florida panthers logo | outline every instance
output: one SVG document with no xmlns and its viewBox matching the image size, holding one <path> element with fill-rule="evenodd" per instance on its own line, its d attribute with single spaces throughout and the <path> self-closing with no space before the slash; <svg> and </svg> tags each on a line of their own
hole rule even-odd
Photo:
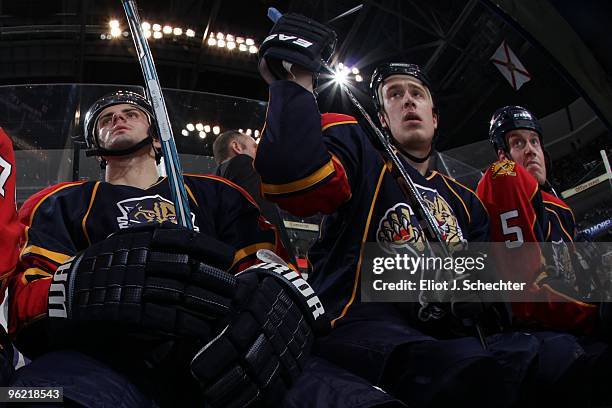
<svg viewBox="0 0 612 408">
<path fill-rule="evenodd" d="M 121 216 L 117 217 L 118 226 L 122 229 L 127 228 L 131 225 L 154 222 L 152 223 L 171 222 L 177 224 L 175 208 L 172 202 L 159 195 L 149 196 L 126 199 L 117 203 L 117 205 L 122 214 Z M 195 232 L 200 230 L 195 224 L 195 214 L 191 213 L 191 216 Z"/>
<path fill-rule="evenodd" d="M 398 203 L 386 211 L 385 215 L 380 220 L 376 235 L 379 246 L 387 253 L 395 253 L 397 249 L 410 247 L 419 251 L 424 250 L 425 235 L 422 229 L 418 225 L 411 208 L 406 203 Z M 464 241 L 463 233 L 455 216 L 447 201 L 438 194 L 436 190 L 417 186 L 429 210 L 436 220 L 443 239 L 449 243 L 460 243 Z"/>
<path fill-rule="evenodd" d="M 516 166 L 515 162 L 511 161 L 507 159 L 503 159 L 505 160 L 495 162 L 491 167 L 492 177 L 494 179 L 499 176 L 516 176 L 515 167 Z"/>
</svg>

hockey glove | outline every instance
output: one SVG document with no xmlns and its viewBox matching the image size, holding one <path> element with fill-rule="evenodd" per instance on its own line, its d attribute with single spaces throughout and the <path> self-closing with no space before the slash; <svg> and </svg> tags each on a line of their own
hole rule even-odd
<svg viewBox="0 0 612 408">
<path fill-rule="evenodd" d="M 323 334 L 330 326 L 322 305 L 312 289 L 296 272 L 283 265 L 272 263 L 263 263 L 252 267 L 237 275 L 239 287 L 234 305 L 235 309 L 226 326 L 218 336 L 198 352 L 191 363 L 192 374 L 200 381 L 205 399 L 213 407 L 245 407 L 256 401 L 262 402 L 264 406 L 279 406 L 286 392 L 300 375 L 316 334 Z"/>
<path fill-rule="evenodd" d="M 187 337 L 209 341 L 211 337 L 211 322 L 228 314 L 236 288 L 236 278 L 226 272 L 233 260 L 234 249 L 221 242 L 201 234 L 175 226 L 154 224 L 123 230 L 98 243 L 94 244 L 57 269 L 49 290 L 49 326 L 52 340 L 78 343 L 79 334 L 93 331 L 93 335 L 104 335 L 104 330 L 157 336 L 161 338 Z"/>
<path fill-rule="evenodd" d="M 265 59 L 268 69 L 262 74 L 269 83 L 276 79 L 287 79 L 288 63 L 299 65 L 316 74 L 321 68 L 321 59 L 327 61 L 331 56 L 335 47 L 336 35 L 332 29 L 322 24 L 298 14 L 290 13 L 284 15 L 277 21 L 268 35 L 259 48 L 259 59 Z"/>
</svg>

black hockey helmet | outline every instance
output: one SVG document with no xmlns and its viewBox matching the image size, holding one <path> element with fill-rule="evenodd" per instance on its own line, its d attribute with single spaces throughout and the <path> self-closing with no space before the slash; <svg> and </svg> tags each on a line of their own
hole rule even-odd
<svg viewBox="0 0 612 408">
<path fill-rule="evenodd" d="M 154 113 L 153 108 L 146 98 L 139 94 L 131 91 L 120 90 L 104 96 L 93 103 L 86 113 L 84 120 L 84 132 L 87 149 L 86 156 L 119 156 L 129 154 L 152 142 L 157 133 Z M 130 148 L 116 151 L 108 151 L 100 147 L 96 131 L 98 119 L 101 112 L 108 107 L 120 104 L 127 104 L 135 106 L 146 114 L 149 119 L 150 125 L 148 137 Z"/>
<path fill-rule="evenodd" d="M 384 63 L 378 66 L 374 71 L 371 77 L 370 84 L 370 93 L 377 112 L 380 112 L 381 108 L 379 89 L 381 83 L 390 76 L 395 75 L 407 75 L 415 78 L 422 82 L 424 86 L 426 86 L 430 93 L 432 93 L 431 86 L 429 79 L 419 65 L 415 64 L 392 62 L 390 63 Z"/>
<path fill-rule="evenodd" d="M 540 143 L 542 143 L 542 129 L 536 117 L 531 112 L 524 108 L 519 106 L 506 106 L 495 111 L 490 122 L 489 135 L 489 139 L 497 153 L 500 149 L 509 154 L 510 150 L 505 136 L 508 131 L 518 129 L 526 129 L 534 131 L 539 135 Z"/>
</svg>

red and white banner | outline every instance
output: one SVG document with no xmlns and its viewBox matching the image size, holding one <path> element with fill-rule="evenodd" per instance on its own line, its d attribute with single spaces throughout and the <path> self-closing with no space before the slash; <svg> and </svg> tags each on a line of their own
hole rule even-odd
<svg viewBox="0 0 612 408">
<path fill-rule="evenodd" d="M 519 90 L 522 85 L 531 80 L 531 76 L 505 41 L 502 42 L 502 43 L 490 59 L 515 90 Z"/>
</svg>

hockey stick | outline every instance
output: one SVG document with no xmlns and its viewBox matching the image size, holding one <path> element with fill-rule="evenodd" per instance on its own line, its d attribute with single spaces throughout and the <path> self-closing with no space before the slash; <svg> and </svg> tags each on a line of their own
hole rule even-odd
<svg viewBox="0 0 612 408">
<path fill-rule="evenodd" d="M 389 141 L 371 118 L 368 113 L 345 83 L 341 82 L 341 88 L 375 134 L 379 140 L 388 156 L 400 174 L 398 181 L 401 189 L 405 192 L 421 224 L 422 229 L 428 231 L 433 240 L 439 244 L 439 255 L 445 258 L 451 257 L 450 251 L 439 230 L 437 221 L 430 211 L 402 162 Z M 424 321 L 436 316 L 441 311 L 432 310 L 428 310 L 429 302 L 421 290 L 419 297 L 420 306 L 419 318 Z M 282 15 L 276 8 L 270 7 L 268 11 L 268 18 L 275 23 Z M 484 349 L 488 348 L 479 324 L 474 323 L 475 330 L 478 338 Z M 442 278 L 442 271 L 438 269 L 434 278 L 436 282 L 449 281 L 454 280 L 453 276 Z M 323 58 L 320 62 L 322 66 L 330 75 L 334 75 L 335 71 Z M 436 301 L 440 303 L 446 300 L 442 294 L 438 294 Z M 429 244 L 429 240 L 425 240 L 432 253 L 438 253 Z"/>
<path fill-rule="evenodd" d="M 151 52 L 141 27 L 141 23 L 136 4 L 134 0 L 122 0 L 126 16 L 134 43 L 137 55 L 144 77 L 147 96 L 154 109 L 158 133 L 160 137 L 165 167 L 170 187 L 171 197 L 175 207 L 176 217 L 178 224 L 187 228 L 193 230 L 193 225 L 190 212 L 187 193 L 184 185 L 181 167 L 164 99 Z"/>
</svg>

